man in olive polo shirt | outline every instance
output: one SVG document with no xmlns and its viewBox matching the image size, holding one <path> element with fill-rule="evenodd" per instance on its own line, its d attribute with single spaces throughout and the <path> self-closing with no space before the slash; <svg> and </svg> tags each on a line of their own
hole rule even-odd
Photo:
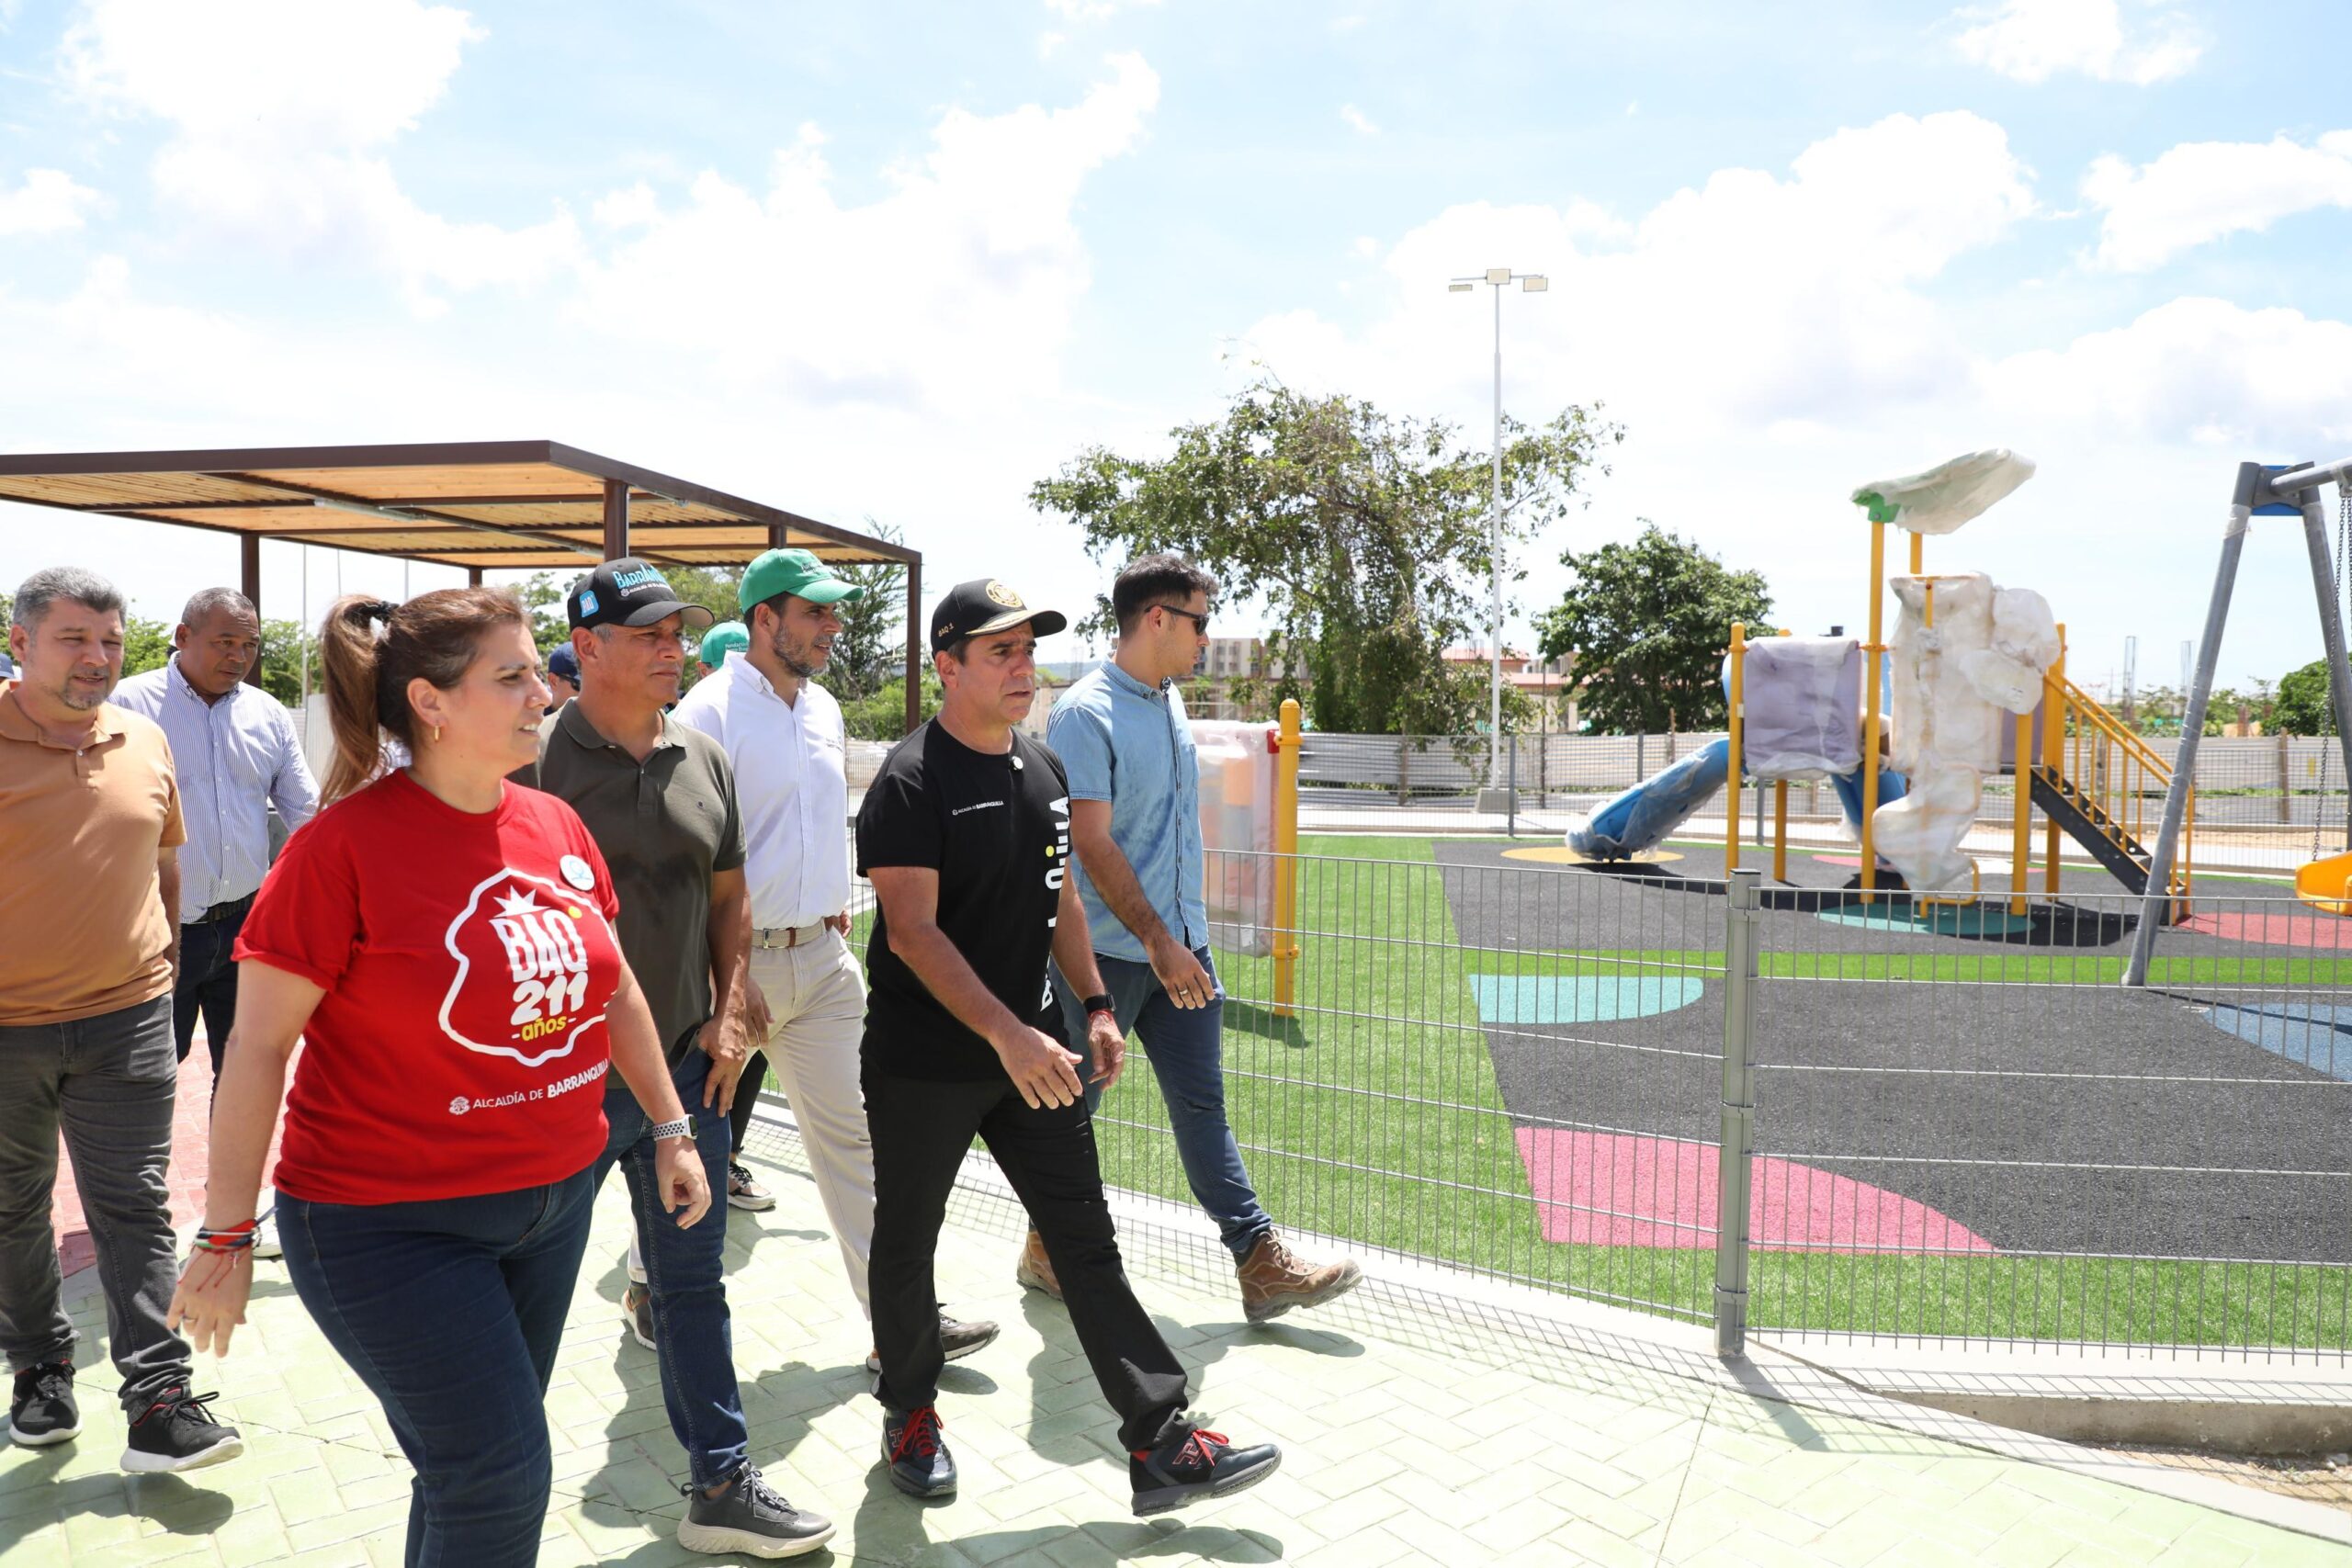
<svg viewBox="0 0 2352 1568">
<path fill-rule="evenodd" d="M 208 1396 L 193 1397 L 190 1348 L 165 1323 L 178 1272 L 166 1188 L 178 1067 L 171 1023 L 180 893 L 176 847 L 186 840 L 169 745 L 157 724 L 107 702 L 122 671 L 122 596 L 96 573 L 61 568 L 34 574 L 17 590 L 8 640 L 22 676 L 0 702 L 0 1339 L 13 1379 L 8 1435 L 26 1447 L 69 1442 L 82 1430 L 72 1367 L 76 1333 L 60 1305 L 61 1280 L 51 1217 L 61 1126 L 95 1242 L 130 1438 L 120 1464 L 138 1472 L 186 1470 L 234 1458 L 243 1450 L 238 1431 L 209 1419 Z"/>
<path fill-rule="evenodd" d="M 670 719 L 685 659 L 684 630 L 709 625 L 710 612 L 680 601 L 657 570 L 631 558 L 603 564 L 575 584 L 567 604 L 581 694 L 542 723 L 540 761 L 517 777 L 571 804 L 597 842 L 613 876 L 622 951 L 646 996 L 714 1191 L 723 1190 L 731 1143 L 725 1107 L 750 1052 L 747 976 L 751 931 L 742 830 L 729 761 L 718 743 Z M 624 1312 L 648 1314 L 673 1430 L 687 1455 L 693 1484 L 677 1539 L 692 1551 L 793 1556 L 820 1545 L 833 1527 L 777 1496 L 749 1461 L 749 1436 L 731 1355 L 730 1319 L 722 1276 L 728 1208 L 714 1204 L 696 1224 L 682 1230 L 661 1203 L 650 1124 L 628 1087 L 608 1079 L 605 1106 L 611 1134 L 597 1177 L 623 1166 L 649 1283 L 628 1287 Z"/>
</svg>

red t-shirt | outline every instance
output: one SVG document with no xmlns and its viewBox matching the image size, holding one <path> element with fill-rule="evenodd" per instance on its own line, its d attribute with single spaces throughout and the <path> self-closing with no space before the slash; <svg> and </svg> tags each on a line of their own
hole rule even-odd
<svg viewBox="0 0 2352 1568">
<path fill-rule="evenodd" d="M 323 811 L 292 837 L 258 893 L 233 953 L 300 976 L 326 991 L 307 1024 L 289 1096 L 275 1185 L 304 1201 L 372 1204 L 508 1191 L 565 1179 L 593 1162 L 607 1140 L 602 1103 L 609 1051 L 604 1011 L 617 987 L 622 956 L 611 922 L 618 908 L 604 857 L 573 809 L 554 796 L 509 783 L 494 813 L 458 812 L 397 771 Z"/>
</svg>

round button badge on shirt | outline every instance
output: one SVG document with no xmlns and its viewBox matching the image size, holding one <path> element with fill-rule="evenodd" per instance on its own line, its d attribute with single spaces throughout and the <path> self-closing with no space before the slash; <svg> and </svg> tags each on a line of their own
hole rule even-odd
<svg viewBox="0 0 2352 1568">
<path fill-rule="evenodd" d="M 567 854 L 560 861 L 560 870 L 566 882 L 576 889 L 583 892 L 591 890 L 594 885 L 594 874 L 587 863 L 581 856 Z"/>
</svg>

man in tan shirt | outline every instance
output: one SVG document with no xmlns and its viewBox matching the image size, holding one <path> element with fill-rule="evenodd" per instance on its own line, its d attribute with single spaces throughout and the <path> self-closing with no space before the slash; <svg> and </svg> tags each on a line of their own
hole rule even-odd
<svg viewBox="0 0 2352 1568">
<path fill-rule="evenodd" d="M 170 750 L 159 727 L 107 702 L 121 673 L 124 605 L 118 591 L 91 572 L 59 568 L 36 573 L 17 591 L 8 641 L 20 678 L 0 699 L 0 929 L 11 933 L 0 954 L 0 1343 L 13 1373 L 9 1437 L 26 1447 L 65 1442 L 82 1430 L 71 1362 L 76 1334 L 60 1306 L 60 1275 L 51 1218 L 61 1127 L 96 1246 L 129 1433 L 121 1467 L 138 1473 L 186 1470 L 237 1457 L 240 1434 L 210 1418 L 208 1396 L 194 1396 L 189 1348 L 165 1323 L 178 1272 L 167 1189 L 178 1060 L 172 1028 L 179 886 L 176 848 L 185 839 Z"/>
</svg>

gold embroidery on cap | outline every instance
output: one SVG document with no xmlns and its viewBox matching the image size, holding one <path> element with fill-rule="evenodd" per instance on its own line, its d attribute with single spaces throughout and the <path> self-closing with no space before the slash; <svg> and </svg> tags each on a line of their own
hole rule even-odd
<svg viewBox="0 0 2352 1568">
<path fill-rule="evenodd" d="M 998 581 L 990 581 L 987 585 L 985 592 L 993 602 L 1005 608 L 1013 609 L 1026 608 L 1024 603 L 1017 592 Z"/>
</svg>

